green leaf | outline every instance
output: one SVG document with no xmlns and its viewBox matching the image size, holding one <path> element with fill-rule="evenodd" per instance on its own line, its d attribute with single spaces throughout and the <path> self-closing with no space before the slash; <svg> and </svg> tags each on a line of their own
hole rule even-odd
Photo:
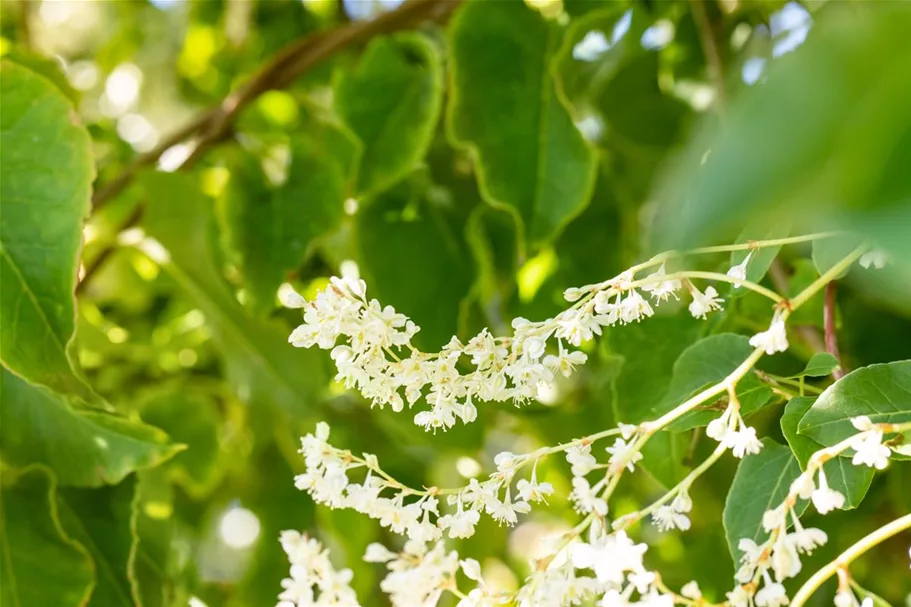
<svg viewBox="0 0 911 607">
<path fill-rule="evenodd" d="M 260 311 L 268 311 L 275 307 L 278 285 L 302 263 L 314 241 L 338 228 L 344 216 L 344 202 L 351 194 L 358 146 L 344 130 L 327 122 L 313 118 L 307 125 L 307 131 L 292 136 L 290 148 L 291 156 L 286 181 L 273 191 L 269 189 L 257 158 L 240 152 L 236 156 L 222 202 L 222 207 L 229 247 L 238 255 L 238 262 L 250 294 L 252 307 Z"/>
<path fill-rule="evenodd" d="M 817 377 L 824 377 L 829 375 L 840 366 L 837 358 L 833 355 L 826 352 L 816 352 L 809 360 L 803 371 L 793 377 L 797 378 L 802 376 Z"/>
<path fill-rule="evenodd" d="M 702 323 L 688 315 L 675 315 L 666 317 L 658 316 L 640 324 L 633 324 L 616 331 L 606 332 L 606 343 L 611 355 L 622 358 L 618 371 L 611 376 L 612 404 L 616 420 L 626 423 L 638 423 L 649 418 L 651 410 L 667 391 L 671 378 L 667 372 L 687 346 L 697 339 L 703 327 Z M 643 453 L 642 465 L 657 481 L 667 487 L 675 485 L 686 474 L 682 464 L 688 440 L 686 436 L 668 432 L 660 432 L 647 443 Z"/>
<path fill-rule="evenodd" d="M 65 607 L 79 607 L 86 605 L 94 583 L 95 573 L 91 558 L 83 546 L 66 535 L 60 523 L 54 498 L 55 482 L 51 472 L 37 465 L 24 471 L 19 476 L 4 470 L 0 499 L 0 601 L 5 607 L 24 607 L 46 605 Z"/>
<path fill-rule="evenodd" d="M 872 601 L 873 607 L 892 607 L 891 604 L 881 597 L 861 587 L 851 578 L 851 585 L 854 590 L 862 601 L 868 598 Z"/>
<path fill-rule="evenodd" d="M 911 30 L 911 10 L 903 3 L 891 3 L 882 10 L 861 10 L 842 2 L 818 13 L 812 34 L 798 52 L 771 63 L 761 86 L 751 87 L 727 104 L 724 124 L 707 124 L 701 135 L 693 139 L 656 196 L 666 201 L 668 212 L 664 216 L 665 245 L 676 246 L 703 241 L 742 224 L 749 217 L 774 217 L 778 220 L 793 219 L 808 227 L 846 229 L 871 239 L 902 263 L 911 257 L 911 239 L 907 238 L 907 227 L 911 221 L 911 180 L 907 180 L 907 168 L 911 163 L 911 103 L 911 79 L 905 77 L 911 56 L 906 33 Z"/>
<path fill-rule="evenodd" d="M 273 404 L 297 415 L 305 413 L 315 404 L 314 394 L 327 383 L 324 357 L 315 350 L 294 349 L 286 343 L 289 330 L 273 323 L 252 318 L 237 301 L 220 274 L 213 256 L 213 242 L 211 230 L 214 226 L 211 204 L 190 176 L 176 173 L 147 173 L 140 178 L 150 200 L 155 200 L 145 212 L 144 225 L 149 233 L 166 248 L 169 258 L 163 265 L 196 302 L 212 331 L 212 337 L 225 361 L 227 375 L 241 399 L 252 404 Z"/>
<path fill-rule="evenodd" d="M 4 369 L 0 373 L 0 393 L 3 403 L 0 413 L 0 451 L 6 464 L 21 467 L 36 463 L 45 464 L 53 470 L 61 485 L 91 487 L 117 483 L 134 470 L 157 465 L 182 450 L 184 446 L 171 443 L 166 434 L 159 429 L 106 412 L 68 403 L 65 398 L 45 388 L 31 385 Z"/>
<path fill-rule="evenodd" d="M 670 387 L 658 405 L 653 408 L 652 415 L 657 416 L 664 414 L 705 388 L 721 381 L 736 369 L 754 350 L 746 336 L 726 333 L 720 333 L 701 339 L 682 352 L 674 364 Z M 749 374 L 737 383 L 736 392 L 741 404 L 741 414 L 747 416 L 756 411 L 771 400 L 772 391 L 753 374 Z M 697 409 L 686 414 L 668 427 L 674 430 L 685 430 L 706 425 L 714 418 L 719 417 L 725 407 L 706 402 Z M 725 394 L 717 398 L 726 398 Z"/>
<path fill-rule="evenodd" d="M 137 486 L 133 503 L 131 525 L 136 538 L 128 562 L 128 574 L 131 592 L 137 604 L 143 607 L 173 607 L 186 604 L 189 599 L 186 587 L 186 568 L 191 567 L 179 550 L 177 526 L 173 503 L 174 497 L 173 485 L 168 481 L 166 474 L 160 467 L 138 473 Z"/>
<path fill-rule="evenodd" d="M 335 89 L 335 109 L 364 145 L 357 190 L 362 194 L 376 193 L 392 186 L 414 170 L 425 156 L 442 109 L 443 79 L 440 58 L 434 46 L 422 34 L 404 33 L 393 36 L 375 38 L 369 45 L 356 67 L 339 79 Z"/>
<path fill-rule="evenodd" d="M 801 420 L 798 427 L 799 434 L 813 439 L 825 446 L 830 446 L 857 433 L 851 422 L 852 417 L 867 416 L 875 423 L 901 423 L 911 421 L 911 361 L 898 361 L 890 363 L 870 365 L 851 372 L 824 391 Z"/>
<path fill-rule="evenodd" d="M 70 346 L 74 333 L 75 313 L 74 291 L 81 244 L 83 218 L 89 214 L 91 186 L 94 175 L 88 132 L 77 121 L 69 102 L 50 81 L 17 64 L 4 61 L 0 65 L 0 97 L 2 104 L 0 123 L 0 197 L 3 201 L 0 221 L 0 354 L 3 364 L 21 376 L 64 393 L 72 393 L 93 402 L 98 399 L 72 368 Z"/>
<path fill-rule="evenodd" d="M 852 509 L 857 507 L 865 496 L 874 476 L 874 470 L 866 466 L 854 466 L 847 457 L 837 457 L 824 464 L 823 468 L 830 486 L 845 495 L 846 499 L 843 509 Z M 814 440 L 798 434 L 798 425 L 801 419 L 812 406 L 816 398 L 798 397 L 789 401 L 780 420 L 782 432 L 797 459 L 802 470 L 805 469 L 811 455 L 825 447 Z"/>
<path fill-rule="evenodd" d="M 91 555 L 96 567 L 96 584 L 87 607 L 135 607 L 128 577 L 128 565 L 131 553 L 137 540 L 132 527 L 132 505 L 136 489 L 136 478 L 132 475 L 117 485 L 98 489 L 63 489 L 57 492 L 57 504 L 61 522 L 68 535 L 83 545 Z"/>
<path fill-rule="evenodd" d="M 409 316 L 422 329 L 414 338 L 415 344 L 428 351 L 443 346 L 457 331 L 462 301 L 471 290 L 475 275 L 470 263 L 466 263 L 471 257 L 464 235 L 466 218 L 456 209 L 428 200 L 426 191 L 421 191 L 417 185 L 403 184 L 382 194 L 356 216 L 355 235 L 358 251 L 357 261 L 362 275 L 368 285 L 368 296 L 373 297 Z"/>
<path fill-rule="evenodd" d="M 862 244 L 862 239 L 854 235 L 846 234 L 830 238 L 826 238 L 813 241 L 812 250 L 812 259 L 814 264 L 820 275 L 823 274 L 834 266 L 855 249 Z M 835 278 L 842 278 L 848 273 L 847 269 Z"/>
<path fill-rule="evenodd" d="M 187 490 L 190 495 L 200 498 L 208 494 L 223 476 L 225 463 L 221 461 L 222 452 L 221 447 L 222 418 L 212 397 L 185 387 L 180 390 L 166 390 L 148 398 L 141 407 L 141 414 L 144 420 L 166 431 L 172 439 L 189 447 L 163 465 L 170 478 Z"/>
<path fill-rule="evenodd" d="M 479 185 L 486 202 L 510 210 L 521 220 L 527 240 L 537 243 L 551 239 L 588 204 L 594 185 L 596 162 L 594 154 L 574 124 L 551 76 L 551 64 L 560 36 L 559 28 L 519 0 L 490 3 L 474 0 L 462 7 L 450 25 L 452 90 L 448 113 L 449 132 L 455 144 L 470 150 L 476 163 Z"/>
<path fill-rule="evenodd" d="M 785 499 L 792 483 L 801 473 L 800 467 L 790 449 L 769 438 L 762 439 L 763 447 L 758 454 L 745 456 L 739 464 L 725 502 L 723 517 L 724 530 L 730 552 L 735 562 L 739 561 L 741 554 L 738 545 L 740 539 L 745 538 L 761 543 L 768 535 L 762 526 L 762 517 L 766 511 L 777 506 Z M 799 500 L 794 509 L 799 516 L 807 506 L 808 502 Z"/>
<path fill-rule="evenodd" d="M 670 147 L 678 140 L 677 135 L 689 108 L 680 101 L 663 93 L 659 85 L 659 55 L 653 52 L 638 55 L 623 66 L 606 85 L 597 100 L 597 104 L 609 127 L 606 137 L 620 137 L 622 142 L 651 150 L 661 150 Z"/>
</svg>

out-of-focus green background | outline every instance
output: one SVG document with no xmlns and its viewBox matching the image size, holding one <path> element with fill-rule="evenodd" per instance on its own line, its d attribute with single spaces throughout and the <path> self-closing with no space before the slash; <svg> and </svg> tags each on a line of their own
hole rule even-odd
<svg viewBox="0 0 911 607">
<path fill-rule="evenodd" d="M 385 469 L 412 485 L 456 486 L 491 470 L 494 453 L 521 452 L 641 418 L 668 389 L 673 363 L 687 346 L 713 331 L 752 333 L 767 326 L 771 310 L 748 294 L 731 297 L 724 313 L 707 323 L 672 314 L 610 332 L 589 349 L 586 368 L 529 406 L 484 405 L 475 424 L 428 435 L 405 414 L 370 410 L 363 399 L 335 384 L 326 352 L 294 350 L 285 340 L 300 315 L 280 308 L 275 294 L 284 282 L 309 297 L 340 272 L 364 277 L 370 294 L 413 318 L 422 328 L 415 343 L 428 350 L 486 327 L 501 335 L 516 315 L 541 320 L 562 310 L 564 288 L 606 279 L 661 248 L 814 230 L 850 228 L 886 247 L 895 263 L 875 277 L 855 271 L 838 286 L 839 342 L 849 368 L 910 357 L 911 125 L 909 14 L 898 2 L 478 0 L 401 7 L 395 0 L 3 1 L 0 55 L 59 88 L 89 131 L 96 172 L 94 209 L 85 224 L 73 359 L 96 394 L 123 416 L 160 428 L 185 451 L 123 452 L 117 477 L 86 482 L 79 469 L 91 456 L 60 439 L 69 423 L 52 421 L 69 396 L 40 391 L 4 369 L 3 463 L 7 480 L 32 461 L 50 465 L 60 525 L 89 548 L 97 582 L 89 605 L 178 605 L 195 595 L 209 605 L 273 605 L 288 565 L 276 539 L 281 529 L 308 530 L 328 544 L 338 564 L 350 567 L 363 605 L 382 605 L 379 568 L 359 560 L 369 542 L 399 542 L 361 515 L 318 508 L 293 486 L 299 437 L 326 419 L 338 446 L 377 454 Z M 695 577 L 710 599 L 731 588 L 734 568 L 719 521 L 736 462 L 727 457 L 694 486 L 693 530 L 659 535 L 648 525 L 634 531 L 650 544 L 649 559 L 673 588 Z M 480 561 L 490 582 L 510 589 L 521 582 L 543 536 L 574 525 L 566 468 L 555 460 L 537 469 L 558 495 L 510 530 L 483 518 L 476 536 L 454 546 Z M 911 509 L 911 465 L 898 461 L 876 480 L 859 509 L 825 517 L 831 542 L 804 562 L 808 572 L 875 527 Z M 626 481 L 610 508 L 617 514 L 641 507 L 713 449 L 697 430 L 662 437 L 647 473 Z M 856 578 L 897 605 L 910 591 L 906 535 L 856 563 Z M 797 314 L 792 349 L 762 364 L 782 376 L 797 373 L 820 346 L 822 303 L 818 297 Z M 808 247 L 787 247 L 765 283 L 793 294 L 818 276 Z M 65 445 L 57 459 L 20 452 L 13 435 Z M 778 405 L 764 409 L 751 423 L 781 443 Z M 176 141 L 173 133 L 218 106 L 213 119 Z M 728 257 L 706 260 L 704 269 L 726 271 Z M 834 586 L 820 593 L 816 605 L 829 602 Z"/>
</svg>

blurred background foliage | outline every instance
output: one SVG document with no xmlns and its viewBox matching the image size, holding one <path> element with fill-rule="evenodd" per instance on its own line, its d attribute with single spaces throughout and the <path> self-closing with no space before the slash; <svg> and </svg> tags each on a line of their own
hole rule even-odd
<svg viewBox="0 0 911 607">
<path fill-rule="evenodd" d="M 422 328 L 416 344 L 429 349 L 488 327 L 501 334 L 515 315 L 541 319 L 561 310 L 564 288 L 605 279 L 663 247 L 848 227 L 882 244 L 894 262 L 880 274 L 852 271 L 838 288 L 838 336 L 846 368 L 911 357 L 911 78 L 911 14 L 901 2 L 594 0 L 414 0 L 9 1 L 0 4 L 5 130 L 14 104 L 54 94 L 68 100 L 89 132 L 95 173 L 92 213 L 84 225 L 74 340 L 65 353 L 75 371 L 29 376 L 29 361 L 3 350 L 3 530 L 19 580 L 3 579 L 3 599 L 23 604 L 183 606 L 192 595 L 211 605 L 272 605 L 288 568 L 276 537 L 286 527 L 316 533 L 353 572 L 362 604 L 382 606 L 377 568 L 359 561 L 368 542 L 398 542 L 361 515 L 317 508 L 293 486 L 299 437 L 327 419 L 337 445 L 378 455 L 387 471 L 411 485 L 454 486 L 489 469 L 497 451 L 523 451 L 645 417 L 666 398 L 675 361 L 696 340 L 717 332 L 751 333 L 766 326 L 772 311 L 749 293 L 731 297 L 724 313 L 707 325 L 673 313 L 611 332 L 589 351 L 590 364 L 527 407 L 483 406 L 477 424 L 426 435 L 405 415 L 376 411 L 334 382 L 326 353 L 295 350 L 285 340 L 299 317 L 278 305 L 277 293 L 288 284 L 310 297 L 334 274 L 360 274 L 372 295 L 411 316 Z M 726 458 L 695 486 L 693 531 L 658 535 L 649 525 L 637 530 L 653 547 L 648 554 L 672 588 L 696 577 L 708 597 L 717 599 L 731 584 L 733 566 L 719 520 L 736 465 Z M 544 536 L 572 526 L 575 515 L 557 498 L 510 530 L 483 519 L 478 534 L 455 547 L 483 562 L 485 577 L 504 588 L 519 585 Z M 876 477 L 858 513 L 838 512 L 824 521 L 832 540 L 804 566 L 808 573 L 874 527 L 911 508 L 911 465 L 902 461 Z M 611 509 L 619 515 L 646 503 L 712 449 L 698 429 L 658 436 L 645 453 L 648 474 L 626 483 Z M 856 564 L 857 580 L 898 605 L 910 590 L 906 542 L 895 541 Z M 790 377 L 822 346 L 822 301 L 820 296 L 797 314 L 799 329 L 787 354 L 764 361 L 764 371 Z M 755 279 L 793 294 L 816 278 L 825 252 L 795 245 Z M 770 394 L 754 425 L 781 443 L 781 399 Z M 10 141 L 4 140 L 4 198 L 21 195 Z M 569 480 L 559 461 L 538 470 L 565 496 Z M 28 222 L 4 210 L 4 246 Z M 33 152 L 69 167 L 58 147 Z M 66 252 L 42 262 L 70 272 Z M 704 268 L 725 271 L 730 260 L 719 255 Z M 81 172 L 78 148 L 66 174 Z M 827 587 L 814 604 L 826 604 L 835 589 Z"/>
</svg>

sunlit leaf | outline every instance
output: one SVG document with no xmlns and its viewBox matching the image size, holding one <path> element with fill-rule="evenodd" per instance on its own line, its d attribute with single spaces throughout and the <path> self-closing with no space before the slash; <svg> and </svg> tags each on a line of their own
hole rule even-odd
<svg viewBox="0 0 911 607">
<path fill-rule="evenodd" d="M 0 389 L 3 400 L 0 449 L 6 465 L 25 466 L 35 463 L 44 464 L 53 470 L 61 485 L 89 487 L 118 483 L 132 471 L 156 465 L 168 459 L 184 447 L 171 442 L 166 434 L 157 428 L 127 419 L 115 414 L 70 403 L 63 397 L 45 388 L 31 385 L 3 368 Z"/>
<path fill-rule="evenodd" d="M 2 100 L 0 180 L 0 197 L 3 201 L 0 222 L 0 353 L 4 365 L 31 381 L 90 400 L 96 399 L 91 390 L 73 370 L 69 350 L 74 331 L 75 313 L 75 289 L 83 219 L 89 213 L 91 187 L 94 171 L 88 133 L 79 123 L 68 101 L 52 83 L 21 65 L 4 61 L 0 66 L 0 96 Z"/>
</svg>

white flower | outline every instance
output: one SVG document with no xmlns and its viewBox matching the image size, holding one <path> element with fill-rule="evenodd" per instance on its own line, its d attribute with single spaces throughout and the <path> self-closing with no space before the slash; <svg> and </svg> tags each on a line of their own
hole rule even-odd
<svg viewBox="0 0 911 607">
<path fill-rule="evenodd" d="M 525 501 L 532 502 L 546 502 L 546 497 L 554 493 L 554 489 L 551 483 L 548 482 L 538 483 L 536 479 L 536 472 L 534 469 L 530 480 L 523 479 L 519 480 L 516 486 L 519 498 Z"/>
<path fill-rule="evenodd" d="M 722 442 L 725 446 L 732 449 L 732 453 L 735 457 L 740 458 L 747 454 L 758 454 L 762 448 L 762 443 L 757 437 L 755 428 L 744 426 L 738 431 L 730 432 L 724 437 Z"/>
<path fill-rule="evenodd" d="M 715 310 L 721 310 L 723 299 L 719 297 L 717 292 L 714 287 L 710 286 L 707 287 L 704 294 L 699 291 L 695 286 L 691 286 L 690 289 L 693 299 L 688 308 L 691 314 L 695 318 L 705 319 L 708 313 Z"/>
<path fill-rule="evenodd" d="M 851 440 L 850 445 L 856 452 L 852 460 L 853 465 L 866 465 L 880 470 L 885 468 L 888 464 L 890 453 L 889 448 L 882 444 L 883 432 L 880 430 L 866 432 L 855 437 Z"/>
<path fill-rule="evenodd" d="M 695 600 L 702 598 L 702 593 L 697 582 L 695 581 L 690 581 L 684 585 L 681 589 L 681 595 L 687 598 Z"/>
<path fill-rule="evenodd" d="M 573 490 L 569 497 L 574 504 L 576 511 L 582 514 L 588 514 L 593 512 L 601 516 L 607 515 L 608 507 L 606 501 L 598 496 L 597 486 L 593 488 L 583 476 L 577 476 L 572 479 Z"/>
<path fill-rule="evenodd" d="M 876 269 L 882 269 L 888 264 L 889 259 L 886 253 L 880 249 L 872 249 L 859 258 L 858 262 L 864 269 L 869 269 L 871 266 Z"/>
<path fill-rule="evenodd" d="M 852 418 L 851 421 L 852 425 L 858 430 L 863 432 L 864 431 L 872 430 L 875 426 L 868 416 L 858 416 Z"/>
<path fill-rule="evenodd" d="M 365 562 L 378 563 L 385 563 L 397 557 L 397 554 L 391 551 L 381 544 L 375 542 L 368 545 L 363 559 Z"/>
<path fill-rule="evenodd" d="M 796 493 L 800 498 L 805 500 L 810 499 L 811 496 L 816 487 L 813 479 L 813 475 L 804 472 L 791 484 L 790 491 L 792 493 Z"/>
<path fill-rule="evenodd" d="M 679 529 L 686 532 L 690 527 L 690 520 L 686 515 L 692 508 L 692 501 L 685 488 L 677 495 L 669 505 L 663 505 L 658 507 L 653 514 L 653 519 L 660 531 L 665 531 L 673 529 Z"/>
<path fill-rule="evenodd" d="M 780 315 L 776 313 L 772 321 L 768 330 L 756 334 L 751 337 L 749 341 L 750 345 L 756 348 L 762 348 L 767 354 L 771 355 L 777 352 L 783 352 L 787 350 L 789 345 L 787 340 L 785 324 Z"/>
<path fill-rule="evenodd" d="M 459 563 L 462 570 L 468 578 L 478 582 L 482 581 L 481 569 L 480 564 L 476 559 L 468 559 L 460 560 Z"/>
<path fill-rule="evenodd" d="M 854 594 L 850 589 L 844 588 L 837 592 L 834 599 L 834 603 L 836 607 L 858 607 L 858 603 Z"/>
<path fill-rule="evenodd" d="M 742 586 L 738 586 L 732 591 L 725 594 L 731 607 L 749 607 L 752 602 L 752 595 Z"/>
<path fill-rule="evenodd" d="M 817 528 L 798 528 L 796 531 L 788 535 L 788 538 L 799 552 L 806 554 L 811 554 L 816 547 L 824 545 L 827 541 L 827 534 L 823 531 Z"/>
<path fill-rule="evenodd" d="M 656 302 L 665 301 L 672 295 L 677 299 L 676 291 L 682 287 L 680 280 L 676 279 L 668 279 L 644 285 L 640 288 L 645 292 L 649 292 Z M 657 279 L 666 276 L 666 264 L 662 263 L 658 270 L 646 277 L 646 279 Z"/>
<path fill-rule="evenodd" d="M 610 45 L 603 32 L 593 30 L 588 32 L 582 40 L 573 47 L 572 55 L 575 60 L 579 61 L 590 62 L 594 61 L 601 55 L 609 49 Z"/>
<path fill-rule="evenodd" d="M 767 581 L 764 587 L 756 594 L 755 601 L 757 607 L 780 607 L 788 604 L 789 602 L 784 586 L 779 583 L 770 583 Z"/>
<path fill-rule="evenodd" d="M 666 505 L 661 505 L 653 512 L 652 517 L 659 531 L 666 531 L 674 529 L 678 529 L 685 531 L 689 529 L 691 524 L 689 518 L 684 514 L 678 512 L 670 506 Z"/>
<path fill-rule="evenodd" d="M 750 251 L 740 264 L 733 266 L 728 271 L 726 275 L 738 281 L 742 281 L 746 279 L 746 273 L 747 265 L 751 258 L 753 251 Z M 739 282 L 734 282 L 734 288 L 738 288 L 741 286 Z"/>
<path fill-rule="evenodd" d="M 513 469 L 516 464 L 516 456 L 510 452 L 500 452 L 494 457 L 494 462 L 499 472 L 507 472 Z"/>
<path fill-rule="evenodd" d="M 829 488 L 824 470 L 820 468 L 819 475 L 819 487 L 811 493 L 811 499 L 819 514 L 826 514 L 832 510 L 841 508 L 844 504 L 845 499 L 844 495 L 839 492 Z"/>
<path fill-rule="evenodd" d="M 480 519 L 480 514 L 475 510 L 463 510 L 460 502 L 458 511 L 453 514 L 443 516 L 438 519 L 437 523 L 440 528 L 444 530 L 448 530 L 448 536 L 453 539 L 466 538 L 470 537 L 474 534 L 475 528 Z"/>
<path fill-rule="evenodd" d="M 574 476 L 583 476 L 589 473 L 597 463 L 595 457 L 591 455 L 591 444 L 584 444 L 576 446 L 572 446 L 566 449 L 566 457 L 567 461 L 571 466 L 571 471 Z"/>
<path fill-rule="evenodd" d="M 632 473 L 635 468 L 634 463 L 640 461 L 643 457 L 640 451 L 634 451 L 634 444 L 629 444 L 621 438 L 617 438 L 612 446 L 606 448 L 605 450 L 612 455 L 608 460 L 611 465 L 611 469 L 620 469 L 625 466 Z"/>
<path fill-rule="evenodd" d="M 569 377 L 574 371 L 576 366 L 584 364 L 587 359 L 587 355 L 581 351 L 575 351 L 569 352 L 565 351 L 561 342 L 559 345 L 559 352 L 557 356 L 552 355 L 548 355 L 543 359 L 543 364 L 548 367 L 554 372 L 558 372 L 565 377 Z"/>
<path fill-rule="evenodd" d="M 642 318 L 652 316 L 654 312 L 650 304 L 634 289 L 628 293 L 627 297 L 622 300 L 619 308 L 620 320 L 625 324 L 637 322 Z"/>
<path fill-rule="evenodd" d="M 642 561 L 643 555 L 647 548 L 646 544 L 636 544 L 630 540 L 624 531 L 618 531 L 613 534 L 605 535 L 589 544 L 583 543 L 572 545 L 571 559 L 574 566 L 581 569 L 592 569 L 595 573 L 597 580 L 602 583 L 613 584 L 619 584 L 623 582 L 625 572 L 642 570 L 643 566 Z"/>
</svg>

